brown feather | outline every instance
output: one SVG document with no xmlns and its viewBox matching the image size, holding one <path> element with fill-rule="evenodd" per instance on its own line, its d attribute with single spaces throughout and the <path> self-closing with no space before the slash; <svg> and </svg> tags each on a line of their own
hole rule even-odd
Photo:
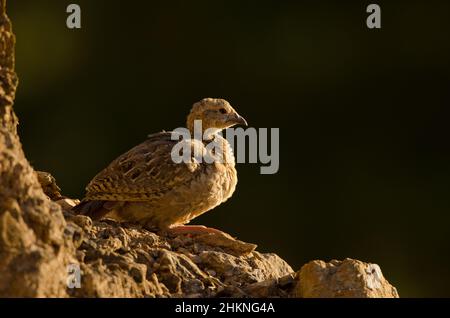
<svg viewBox="0 0 450 318">
<path fill-rule="evenodd" d="M 90 217 L 94 220 L 98 220 L 102 218 L 112 211 L 118 202 L 103 201 L 99 200 L 84 200 L 76 206 L 72 208 L 74 212 L 81 215 L 85 215 Z"/>
<path fill-rule="evenodd" d="M 136 222 L 152 227 L 165 228 L 178 224 L 184 224 L 203 213 L 226 201 L 234 192 L 237 181 L 234 156 L 230 145 L 225 139 L 218 135 L 214 135 L 221 145 L 221 149 L 215 149 L 223 154 L 224 162 L 219 161 L 211 163 L 197 161 L 191 152 L 191 160 L 187 162 L 176 163 L 172 160 L 171 153 L 173 148 L 180 140 L 171 140 L 172 132 L 161 132 L 149 135 L 148 139 L 117 158 L 93 178 L 86 188 L 87 192 L 86 197 L 74 210 L 97 219 L 107 216 L 121 221 Z M 204 128 L 215 128 L 219 131 L 236 124 L 236 119 L 242 119 L 232 107 L 224 100 L 207 98 L 194 105 L 187 119 L 187 126 L 192 134 L 193 121 L 201 118 Z M 191 147 L 200 146 L 202 151 L 210 156 L 217 157 L 205 147 L 212 140 L 202 141 L 193 139 L 187 141 Z"/>
</svg>

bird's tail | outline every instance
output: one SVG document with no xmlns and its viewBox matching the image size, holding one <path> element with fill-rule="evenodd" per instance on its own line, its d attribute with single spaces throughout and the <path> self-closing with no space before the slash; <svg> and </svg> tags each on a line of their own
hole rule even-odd
<svg viewBox="0 0 450 318">
<path fill-rule="evenodd" d="M 76 214 L 85 215 L 90 217 L 94 220 L 98 220 L 102 218 L 110 212 L 112 211 L 113 207 L 110 201 L 96 200 L 91 200 L 83 199 L 79 204 L 72 208 L 72 211 L 76 213 Z"/>
</svg>

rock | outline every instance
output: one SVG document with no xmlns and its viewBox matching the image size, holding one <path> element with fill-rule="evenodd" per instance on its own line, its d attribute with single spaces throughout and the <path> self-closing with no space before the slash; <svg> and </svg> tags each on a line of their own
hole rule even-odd
<svg viewBox="0 0 450 318">
<path fill-rule="evenodd" d="M 0 220 L 0 228 L 4 229 L 0 242 L 0 250 L 17 251 L 3 260 L 10 268 L 9 273 L 0 275 L 0 286 L 7 286 L 8 282 L 15 281 L 14 289 L 3 289 L 2 296 L 92 297 L 398 297 L 396 290 L 384 278 L 378 266 L 349 259 L 327 263 L 320 261 L 314 261 L 307 264 L 297 273 L 283 260 L 274 253 L 261 253 L 255 250 L 256 245 L 240 241 L 226 234 L 216 233 L 192 236 L 187 235 L 167 236 L 152 232 L 137 225 L 119 223 L 113 220 L 92 221 L 88 216 L 72 214 L 71 209 L 76 201 L 66 198 L 53 205 L 55 212 L 49 215 L 28 215 L 25 223 L 16 201 L 4 201 L 10 208 Z M 79 288 L 62 288 L 62 282 L 67 282 L 69 275 L 68 266 L 79 268 Z M 64 228 L 63 232 L 48 232 L 47 225 L 54 229 L 55 224 Z M 53 257 L 55 246 L 58 250 L 57 257 Z M 59 220 L 61 214 L 65 220 Z"/>
<path fill-rule="evenodd" d="M 348 258 L 343 261 L 332 260 L 329 264 L 322 261 L 312 261 L 303 266 L 297 274 L 298 282 L 293 294 L 297 297 L 312 298 L 348 297 L 357 298 L 398 298 L 399 296 L 396 289 L 384 278 L 379 266 L 375 264 L 366 263 Z"/>
<path fill-rule="evenodd" d="M 136 225 L 118 223 L 112 220 L 96 222 L 85 216 L 74 215 L 69 211 L 64 211 L 68 226 L 78 227 L 82 233 L 74 237 L 72 244 L 77 247 L 83 275 L 81 288 L 69 293 L 70 296 L 83 297 L 264 297 L 398 297 L 397 291 L 384 278 L 378 265 L 365 263 L 350 259 L 326 263 L 322 261 L 314 261 L 305 265 L 296 274 L 287 263 L 275 254 L 269 253 L 260 253 L 254 250 L 255 245 L 239 241 L 229 236 L 215 233 L 190 237 L 186 235 L 166 236 L 151 232 Z M 83 238 L 80 244 L 79 237 Z"/>
<path fill-rule="evenodd" d="M 231 237 L 225 233 L 211 233 L 207 234 L 196 236 L 196 241 L 201 242 L 205 244 L 213 244 L 226 250 L 235 255 L 242 255 L 247 254 L 252 252 L 256 249 L 257 245 L 249 243 L 244 242 Z"/>
<path fill-rule="evenodd" d="M 18 81 L 14 68 L 14 55 L 15 37 L 12 31 L 11 24 L 6 14 L 6 0 L 0 0 L 0 297 L 66 297 L 65 284 L 66 263 L 72 261 L 74 249 L 64 238 L 65 221 L 60 207 L 47 198 L 38 180 L 38 176 L 26 158 L 17 131 L 18 120 L 13 110 L 13 105 Z"/>
<path fill-rule="evenodd" d="M 0 171 L 2 176 L 0 180 L 0 297 L 62 297 L 66 296 L 65 285 L 66 265 L 73 257 L 73 245 L 64 239 L 65 220 L 59 206 L 48 199 L 41 190 L 35 174 L 31 167 L 24 157 L 12 155 L 18 142 L 11 143 L 0 131 Z"/>
<path fill-rule="evenodd" d="M 75 206 L 80 203 L 80 200 L 76 199 L 63 198 L 55 201 L 55 202 L 61 206 L 63 210 L 69 210 Z"/>
<path fill-rule="evenodd" d="M 292 296 L 292 292 L 296 282 L 296 278 L 293 273 L 282 277 L 275 279 L 268 280 L 251 284 L 245 287 L 244 290 L 245 294 L 249 297 L 261 298 L 274 297 L 284 297 L 284 298 Z"/>
<path fill-rule="evenodd" d="M 120 223 L 109 219 L 94 221 L 86 216 L 73 214 L 71 209 L 79 201 L 62 197 L 53 203 L 49 198 L 41 199 L 55 211 L 37 214 L 30 209 L 25 216 L 15 200 L 5 200 L 4 205 L 9 206 L 0 219 L 0 227 L 3 231 L 0 237 L 0 251 L 9 251 L 0 263 L 10 269 L 0 275 L 0 295 L 7 296 L 55 297 L 398 297 L 396 290 L 384 279 L 378 266 L 349 259 L 327 263 L 320 261 L 314 261 L 307 264 L 297 273 L 283 260 L 275 254 L 257 252 L 254 244 L 243 242 L 223 233 L 211 233 L 191 236 L 155 233 L 135 224 Z M 78 272 L 78 285 L 70 286 L 66 283 L 72 281 L 70 267 Z M 55 180 L 51 176 L 52 184 L 56 185 Z"/>
<path fill-rule="evenodd" d="M 61 190 L 57 184 L 55 179 L 50 173 L 41 171 L 36 171 L 37 177 L 40 184 L 44 192 L 51 200 L 56 201 L 62 199 L 61 193 L 60 192 Z"/>
<path fill-rule="evenodd" d="M 94 221 L 85 216 L 73 215 L 69 209 L 64 212 L 67 223 L 66 231 L 70 237 L 71 244 L 76 247 L 78 258 L 77 263 L 82 273 L 80 288 L 68 290 L 69 296 L 78 297 L 211 297 L 223 295 L 232 290 L 231 296 L 249 297 L 263 291 L 244 291 L 244 287 L 256 283 L 273 280 L 294 273 L 291 267 L 275 254 L 264 254 L 254 251 L 255 245 L 236 240 L 229 236 L 216 233 L 191 237 L 186 235 L 172 236 L 163 236 L 132 224 L 121 224 L 112 220 Z"/>
</svg>

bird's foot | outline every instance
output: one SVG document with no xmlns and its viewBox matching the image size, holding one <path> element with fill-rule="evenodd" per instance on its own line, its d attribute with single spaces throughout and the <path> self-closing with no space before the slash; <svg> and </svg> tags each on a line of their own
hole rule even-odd
<svg viewBox="0 0 450 318">
<path fill-rule="evenodd" d="M 212 228 L 200 225 L 178 225 L 170 227 L 166 230 L 167 233 L 172 234 L 179 235 L 183 234 L 192 235 L 213 234 L 222 234 L 227 235 L 227 234 L 221 231 L 214 228 Z"/>
</svg>

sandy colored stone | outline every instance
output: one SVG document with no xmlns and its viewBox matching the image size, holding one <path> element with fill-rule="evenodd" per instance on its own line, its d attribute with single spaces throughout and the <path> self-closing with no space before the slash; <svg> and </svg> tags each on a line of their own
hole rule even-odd
<svg viewBox="0 0 450 318">
<path fill-rule="evenodd" d="M 223 295 L 233 289 L 231 296 L 252 296 L 242 288 L 255 283 L 273 280 L 294 272 L 290 266 L 275 254 L 264 254 L 254 251 L 254 245 L 240 241 L 224 243 L 223 235 L 212 235 L 207 239 L 185 235 L 175 236 L 163 236 L 132 224 L 121 224 L 113 220 L 91 221 L 89 217 L 76 215 L 67 210 L 65 214 L 67 222 L 67 231 L 71 237 L 72 243 L 77 249 L 78 263 L 83 271 L 81 288 L 69 291 L 69 296 L 78 297 L 211 297 Z M 251 251 L 247 249 L 241 246 L 251 246 Z M 234 240 L 230 235 L 225 240 Z"/>
<path fill-rule="evenodd" d="M 213 244 L 226 250 L 237 255 L 244 255 L 252 252 L 256 249 L 257 245 L 250 243 L 244 242 L 240 240 L 236 239 L 225 233 L 216 233 L 214 232 L 206 234 L 197 236 L 195 238 L 196 241 L 201 242 L 205 244 Z"/>
<path fill-rule="evenodd" d="M 13 103 L 18 81 L 15 73 L 14 56 L 15 37 L 12 31 L 11 24 L 6 14 L 6 0 L 0 0 L 0 297 L 62 297 L 66 296 L 64 276 L 66 269 L 66 265 L 72 258 L 72 247 L 64 238 L 65 221 L 61 209 L 44 194 L 37 175 L 26 158 L 17 131 L 18 120 L 13 110 Z"/>
<path fill-rule="evenodd" d="M 55 179 L 50 173 L 41 171 L 36 171 L 38 181 L 42 187 L 42 188 L 44 192 L 51 200 L 55 201 L 63 199 L 61 195 L 61 190 L 57 184 Z"/>
<path fill-rule="evenodd" d="M 342 261 L 334 260 L 328 263 L 318 260 L 310 262 L 303 266 L 297 274 L 299 280 L 294 292 L 294 296 L 306 298 L 328 298 L 341 297 L 364 298 L 398 298 L 399 296 L 395 287 L 392 286 L 384 277 L 379 266 L 375 264 L 366 263 L 348 258 Z"/>
<path fill-rule="evenodd" d="M 72 208 L 81 202 L 79 201 L 81 200 L 75 199 L 64 198 L 56 201 L 55 202 L 62 207 L 63 210 L 67 210 Z"/>
</svg>

